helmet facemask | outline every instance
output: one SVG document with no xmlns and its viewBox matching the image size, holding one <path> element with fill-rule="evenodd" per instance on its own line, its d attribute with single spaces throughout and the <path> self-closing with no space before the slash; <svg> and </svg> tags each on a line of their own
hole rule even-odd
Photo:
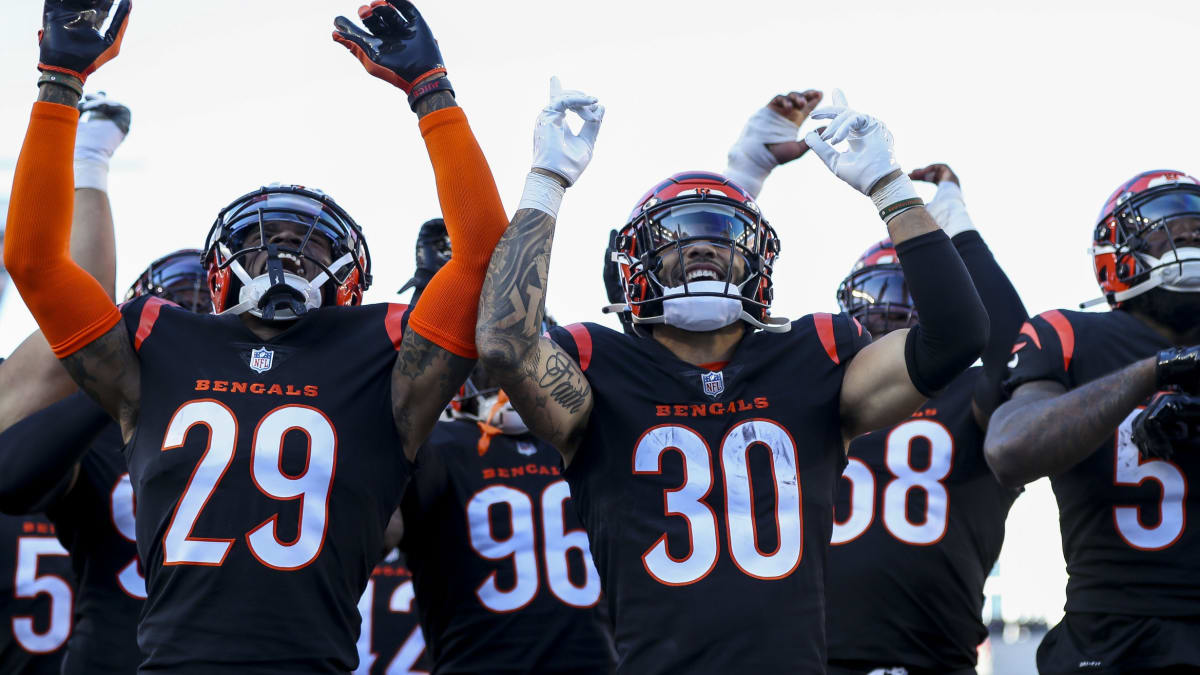
<svg viewBox="0 0 1200 675">
<path fill-rule="evenodd" d="M 773 230 L 756 211 L 734 200 L 700 188 L 694 192 L 662 201 L 652 198 L 645 202 L 641 213 L 622 229 L 614 241 L 612 257 L 620 272 L 634 325 L 663 323 L 694 332 L 715 330 L 743 320 L 759 328 L 783 332 L 790 326 L 786 319 L 769 318 L 772 266 L 780 246 Z"/>
<path fill-rule="evenodd" d="M 268 321 L 295 320 L 310 310 L 329 304 L 357 305 L 369 283 L 370 256 L 360 230 L 344 211 L 323 193 L 296 186 L 271 186 L 244 196 L 222 211 L 210 232 L 205 259 L 208 264 L 215 305 L 221 313 L 239 314 L 245 312 Z M 234 286 L 238 289 L 238 304 L 225 308 L 225 299 Z M 247 268 L 259 272 L 253 276 Z"/>
<path fill-rule="evenodd" d="M 897 263 L 886 263 L 856 269 L 840 285 L 837 292 L 837 298 L 840 309 L 859 321 L 873 336 L 878 337 L 898 329 L 909 328 L 917 323 L 917 312 L 903 275 L 902 267 Z"/>
<path fill-rule="evenodd" d="M 201 252 L 197 250 L 180 250 L 153 261 L 128 290 L 125 300 L 129 301 L 146 294 L 162 298 L 182 308 L 197 314 L 208 314 L 212 312 L 212 304 L 204 268 L 200 263 Z"/>
</svg>

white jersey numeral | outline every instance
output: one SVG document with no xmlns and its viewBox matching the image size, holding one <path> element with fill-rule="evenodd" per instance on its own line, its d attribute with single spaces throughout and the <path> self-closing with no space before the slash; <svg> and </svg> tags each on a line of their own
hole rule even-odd
<svg viewBox="0 0 1200 675">
<path fill-rule="evenodd" d="M 54 537 L 18 537 L 14 598 L 33 598 L 44 594 L 50 598 L 49 624 L 44 632 L 37 632 L 33 616 L 12 616 L 12 634 L 21 647 L 30 653 L 48 653 L 60 648 L 70 636 L 73 605 L 73 592 L 71 586 L 61 577 L 50 574 L 38 575 L 38 560 L 45 556 L 68 556 L 67 552 Z"/>
<path fill-rule="evenodd" d="M 595 605 L 600 596 L 600 580 L 592 560 L 586 533 L 583 529 L 566 530 L 565 509 L 570 496 L 568 484 L 560 480 L 547 485 L 540 496 L 536 514 L 533 499 L 524 491 L 505 485 L 492 485 L 475 494 L 467 504 L 470 545 L 481 557 L 490 560 L 511 559 L 514 580 L 509 588 L 501 588 L 495 571 L 481 583 L 475 593 L 484 607 L 499 614 L 524 608 L 537 596 L 540 585 L 536 521 L 540 515 L 543 546 L 542 561 L 548 586 L 555 597 L 569 606 L 583 608 Z M 576 585 L 569 576 L 569 556 L 574 549 L 584 563 L 585 576 L 582 585 Z M 505 512 L 510 522 L 498 529 L 494 520 Z M 501 540 L 495 533 L 499 530 L 510 533 Z"/>
<path fill-rule="evenodd" d="M 372 579 L 367 581 L 367 586 L 358 604 L 358 610 L 362 618 L 360 635 L 357 645 L 359 664 L 353 675 L 369 675 L 378 655 L 373 652 L 373 616 L 375 581 Z M 419 626 L 412 630 L 384 670 L 385 675 L 427 675 L 427 671 L 419 670 L 415 667 L 425 649 L 425 639 Z M 397 585 L 389 599 L 388 608 L 391 613 L 411 613 L 414 596 L 413 582 L 409 580 Z"/>
<path fill-rule="evenodd" d="M 281 501 L 300 499 L 300 518 L 295 539 L 290 542 L 279 541 L 277 529 L 277 514 L 246 533 L 251 554 L 265 566 L 284 571 L 300 569 L 315 560 L 321 552 L 328 523 L 328 501 L 336 466 L 337 436 L 332 424 L 320 410 L 302 405 L 285 405 L 272 410 L 257 423 L 252 444 L 250 471 L 252 479 L 260 491 L 270 498 Z M 188 402 L 177 410 L 168 426 L 163 445 L 163 452 L 182 447 L 190 430 L 200 424 L 209 429 L 209 442 L 178 503 L 163 540 L 165 565 L 221 565 L 228 554 L 235 539 L 192 537 L 192 531 L 200 514 L 234 459 L 239 424 L 231 410 L 217 401 L 205 399 Z M 284 438 L 290 432 L 302 433 L 308 442 L 305 469 L 298 475 L 287 475 L 282 470 L 281 457 Z"/>
<path fill-rule="evenodd" d="M 128 472 L 124 473 L 118 479 L 110 495 L 111 512 L 114 526 L 120 536 L 131 542 L 136 542 L 135 513 L 135 500 Z M 137 599 L 143 599 L 147 597 L 144 578 L 138 568 L 138 561 L 136 556 L 116 574 L 119 585 L 124 592 Z"/>
<path fill-rule="evenodd" d="M 730 429 L 721 443 L 720 458 L 726 497 L 725 514 L 732 560 L 743 573 L 756 578 L 775 579 L 787 576 L 799 565 L 803 552 L 802 496 L 797 468 L 797 450 L 791 437 L 783 427 L 770 420 L 755 419 L 741 422 Z M 665 515 L 684 517 L 690 534 L 688 555 L 677 559 L 670 554 L 665 533 L 642 555 L 647 572 L 659 582 L 668 585 L 684 585 L 694 583 L 705 577 L 716 565 L 719 554 L 717 515 L 705 500 L 712 488 L 714 476 L 709 446 L 696 431 L 680 425 L 665 425 L 649 429 L 634 447 L 634 475 L 661 475 L 663 455 L 668 452 L 677 452 L 683 459 L 684 483 L 680 487 L 664 491 Z M 760 446 L 768 451 L 772 469 L 777 540 L 765 546 L 757 540 L 754 507 L 754 489 L 751 484 L 747 461 L 749 450 Z"/>
<path fill-rule="evenodd" d="M 1132 423 L 1141 411 L 1140 407 L 1134 411 L 1119 425 L 1115 451 L 1114 485 L 1123 486 L 1138 486 L 1147 481 L 1157 482 L 1162 492 L 1157 519 L 1151 516 L 1150 521 L 1158 520 L 1156 525 L 1150 527 L 1144 526 L 1141 510 L 1138 506 L 1113 506 L 1113 513 L 1118 533 L 1129 546 L 1138 550 L 1151 551 L 1164 549 L 1175 543 L 1182 535 L 1185 525 L 1185 504 L 1187 489 L 1186 477 L 1176 465 L 1169 461 L 1158 459 L 1142 460 L 1138 448 L 1132 441 Z"/>
<path fill-rule="evenodd" d="M 941 423 L 926 419 L 915 419 L 897 425 L 888 436 L 885 443 L 885 461 L 892 478 L 884 488 L 882 500 L 883 523 L 887 531 L 897 540 L 907 544 L 921 546 L 935 544 L 944 536 L 948 523 L 949 495 L 944 483 L 953 468 L 954 444 L 952 435 Z M 876 479 L 868 465 L 857 458 L 851 458 L 841 478 L 850 482 L 849 515 L 841 521 L 835 519 L 831 541 L 832 545 L 842 545 L 855 540 L 867 530 L 875 518 Z M 911 448 L 916 439 L 922 439 L 929 446 L 929 465 L 922 469 L 913 468 Z M 908 501 L 913 490 L 924 492 L 925 512 L 919 521 L 909 520 Z"/>
</svg>

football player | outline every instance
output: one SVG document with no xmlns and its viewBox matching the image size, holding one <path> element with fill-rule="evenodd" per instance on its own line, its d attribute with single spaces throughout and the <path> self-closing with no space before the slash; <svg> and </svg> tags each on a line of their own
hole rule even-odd
<svg viewBox="0 0 1200 675">
<path fill-rule="evenodd" d="M 0 511 L 11 514 L 46 513 L 69 554 L 77 583 L 73 630 L 62 668 L 62 673 L 135 673 L 141 660 L 136 641 L 138 620 L 146 595 L 144 578 L 136 557 L 133 494 L 123 455 L 121 429 L 105 410 L 81 391 L 21 421 L 0 435 Z M 137 279 L 126 294 L 126 302 L 148 294 L 196 312 L 211 313 L 205 268 L 200 265 L 200 250 L 180 250 L 154 261 Z"/>
<path fill-rule="evenodd" d="M 597 614 L 601 584 L 554 448 L 531 435 L 505 394 L 478 365 L 448 409 L 449 420 L 440 421 L 418 454 L 416 471 L 393 523 L 403 531 L 400 545 L 413 574 L 417 602 L 435 673 L 610 673 L 613 665 L 612 643 Z M 423 224 L 417 240 L 417 273 L 402 289 L 414 288 L 413 304 L 418 306 L 426 282 L 449 255 L 451 246 L 439 219 Z"/>
<path fill-rule="evenodd" d="M 1026 322 L 1017 337 L 1004 386 L 1010 397 L 993 415 L 984 445 L 988 461 L 1000 481 L 1013 487 L 1049 475 L 1059 508 L 1063 550 L 1069 574 L 1065 617 L 1041 642 L 1037 659 L 1040 673 L 1170 673 L 1200 671 L 1200 589 L 1195 576 L 1200 537 L 1193 525 L 1200 516 L 1200 501 L 1187 485 L 1200 475 L 1200 455 L 1187 450 L 1192 429 L 1165 443 L 1136 443 L 1135 438 L 1166 423 L 1174 413 L 1196 411 L 1194 396 L 1200 388 L 1200 278 L 1200 181 L 1179 171 L 1159 170 L 1143 172 L 1121 184 L 1105 202 L 1094 230 L 1091 254 L 1103 298 L 1088 304 L 1107 303 L 1111 311 L 1099 314 L 1053 309 Z"/>
<path fill-rule="evenodd" d="M 938 191 L 926 208 L 955 245 L 989 314 L 990 331 L 982 366 L 969 369 L 902 423 L 855 438 L 848 447 L 849 463 L 838 486 L 827 580 L 827 616 L 830 674 L 852 675 L 895 670 L 911 673 L 974 673 L 978 646 L 988 634 L 981 621 L 984 583 L 1000 552 L 1006 516 L 1017 493 L 1000 485 L 985 463 L 982 445 L 988 414 L 995 408 L 1010 347 L 1027 314 L 1017 293 L 975 228 L 964 204 L 957 176 L 943 163 L 912 171 L 909 178 L 936 183 Z M 915 308 L 892 242 L 885 240 L 867 248 L 836 293 L 840 309 L 857 319 L 877 338 L 917 323 Z M 772 167 L 798 158 L 808 149 L 797 140 L 799 126 L 790 119 L 814 96 L 812 91 L 778 96 L 753 114 L 728 156 L 727 174 L 737 175 L 754 187 L 747 189 L 755 198 Z"/>
<path fill-rule="evenodd" d="M 418 307 L 402 335 L 396 306 L 356 307 L 370 281 L 370 258 L 359 227 L 327 194 L 297 186 L 272 186 L 248 193 L 220 212 L 203 249 L 216 316 L 198 316 L 146 295 L 118 309 L 68 256 L 70 151 L 78 90 L 86 76 L 117 54 L 129 18 L 129 2 L 48 0 L 41 40 L 41 86 L 14 180 L 5 263 L 51 346 L 78 384 L 121 424 L 136 509 L 136 536 L 148 594 L 138 633 L 143 669 L 179 672 L 349 672 L 357 666 L 358 602 L 381 552 L 384 528 L 405 484 L 411 458 L 474 364 L 473 328 L 486 262 L 507 221 L 487 164 L 452 93 L 435 39 L 415 7 L 403 0 L 379 1 L 358 10 L 367 30 L 340 16 L 333 38 L 354 53 L 370 73 L 404 90 L 420 123 L 436 174 L 441 207 L 457 253 L 427 288 L 428 308 Z"/>
<path fill-rule="evenodd" d="M 554 97 L 538 119 L 533 167 L 520 207 L 493 256 L 480 305 L 477 339 L 482 362 L 508 394 L 533 432 L 559 448 L 610 606 L 621 673 L 825 673 L 824 560 L 831 533 L 834 488 L 845 462 L 844 442 L 867 431 L 901 422 L 931 394 L 946 386 L 977 357 L 987 338 L 987 315 L 952 244 L 930 217 L 893 157 L 891 135 L 879 120 L 848 108 L 842 98 L 814 116 L 833 120 L 825 131 L 805 138 L 834 174 L 873 199 L 890 232 L 920 316 L 917 325 L 874 341 L 851 316 L 811 315 L 793 322 L 770 315 L 771 277 L 780 242 L 746 191 L 718 174 L 686 171 L 657 184 L 641 199 L 616 239 L 612 258 L 619 267 L 636 337 L 589 323 L 554 329 L 545 340 L 537 332 L 558 204 L 588 161 L 598 122 L 595 99 L 569 91 Z M 577 136 L 562 123 L 567 108 L 588 119 Z"/>
<path fill-rule="evenodd" d="M 389 540 L 389 553 L 376 565 L 358 606 L 362 621 L 358 643 L 359 665 L 354 675 L 422 675 L 430 672 L 430 662 L 423 633 L 418 618 L 412 575 L 403 556 L 395 546 L 397 535 Z"/>
<path fill-rule="evenodd" d="M 68 553 L 57 540 L 55 527 L 43 514 L 30 514 L 18 516 L 0 515 L 0 599 L 0 673 L 60 673 L 68 639 L 72 636 L 72 615 L 76 604 L 73 575 Z M 109 160 L 129 130 L 131 116 L 128 108 L 100 94 L 88 94 L 80 104 L 82 114 L 76 132 L 74 151 L 75 178 L 74 209 L 70 246 L 81 266 L 112 296 L 115 273 L 115 245 L 107 185 Z M 39 331 L 25 340 L 7 360 L 0 358 L 0 429 L 70 394 L 77 388 L 53 354 Z M 0 480 L 12 478 L 10 472 L 0 470 Z M 8 275 L 0 273 L 0 289 Z"/>
</svg>

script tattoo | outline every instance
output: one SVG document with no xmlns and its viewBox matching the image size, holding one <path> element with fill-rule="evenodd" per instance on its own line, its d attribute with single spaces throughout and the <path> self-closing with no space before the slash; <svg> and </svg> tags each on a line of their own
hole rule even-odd
<svg viewBox="0 0 1200 675">
<path fill-rule="evenodd" d="M 549 390 L 549 396 L 558 404 L 572 413 L 578 412 L 586 402 L 587 395 L 589 390 L 582 375 L 567 356 L 559 352 L 555 352 L 550 355 L 546 362 L 538 384 L 541 388 Z"/>
</svg>

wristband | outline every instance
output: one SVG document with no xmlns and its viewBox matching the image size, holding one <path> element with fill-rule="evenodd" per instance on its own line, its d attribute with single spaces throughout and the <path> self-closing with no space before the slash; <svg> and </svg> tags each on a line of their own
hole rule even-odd
<svg viewBox="0 0 1200 675">
<path fill-rule="evenodd" d="M 453 95 L 454 91 L 447 77 L 443 76 L 419 84 L 413 87 L 408 96 L 408 101 L 411 109 L 415 112 L 418 101 L 424 97 L 439 91 L 447 91 Z"/>
<path fill-rule="evenodd" d="M 81 98 L 83 97 L 83 89 L 82 84 L 77 84 L 73 80 L 74 78 L 63 73 L 50 70 L 44 70 L 37 82 L 39 88 L 47 84 L 54 84 L 72 90 Z"/>
<path fill-rule="evenodd" d="M 912 182 L 908 176 L 902 174 L 870 195 L 872 200 L 879 212 L 879 216 L 883 219 L 885 223 L 906 210 L 920 206 L 924 204 L 918 195 Z"/>
<path fill-rule="evenodd" d="M 517 209 L 535 209 L 548 214 L 556 219 L 565 190 L 559 181 L 549 176 L 531 171 L 527 176 L 524 190 Z"/>
<path fill-rule="evenodd" d="M 87 188 L 94 189 L 107 193 L 108 188 L 109 162 L 95 153 L 81 153 L 77 150 L 74 162 L 74 183 L 75 189 Z"/>
</svg>

